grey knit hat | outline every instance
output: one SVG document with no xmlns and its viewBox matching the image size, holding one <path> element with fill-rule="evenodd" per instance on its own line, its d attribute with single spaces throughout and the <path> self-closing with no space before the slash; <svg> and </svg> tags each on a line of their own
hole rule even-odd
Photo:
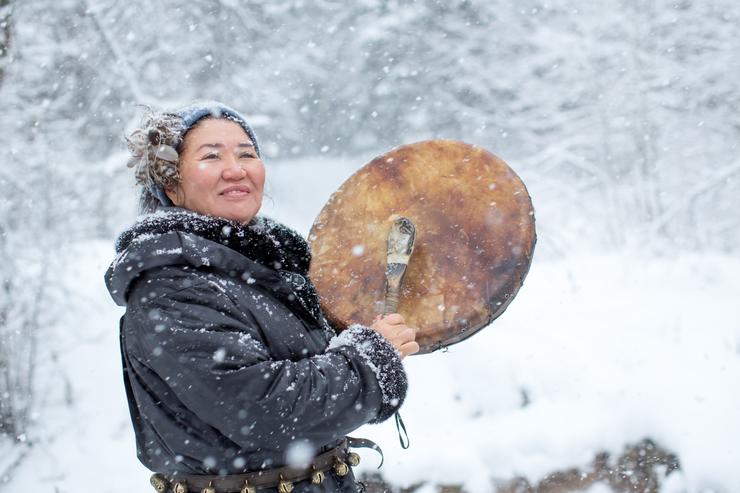
<svg viewBox="0 0 740 493">
<path fill-rule="evenodd" d="M 151 212 L 162 206 L 174 206 L 165 193 L 165 189 L 179 183 L 179 152 L 185 136 L 200 120 L 207 118 L 225 118 L 240 124 L 254 145 L 257 155 L 261 156 L 256 136 L 244 117 L 239 112 L 224 104 L 216 101 L 199 101 L 171 112 L 156 113 L 149 111 L 145 114 L 140 127 L 132 132 L 125 140 L 132 155 L 127 165 L 135 169 L 137 184 L 142 186 L 140 205 L 141 212 Z"/>
</svg>

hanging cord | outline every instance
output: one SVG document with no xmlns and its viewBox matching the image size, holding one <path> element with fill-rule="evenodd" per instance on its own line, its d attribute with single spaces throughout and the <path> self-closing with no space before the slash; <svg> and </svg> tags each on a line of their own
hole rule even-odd
<svg viewBox="0 0 740 493">
<path fill-rule="evenodd" d="M 401 417 L 400 412 L 397 411 L 395 414 L 395 421 L 399 438 L 400 444 L 403 449 L 408 449 L 410 445 L 410 440 L 404 423 Z M 405 436 L 405 444 L 401 432 L 402 429 Z"/>
<path fill-rule="evenodd" d="M 369 448 L 378 452 L 381 458 L 380 464 L 378 465 L 378 469 L 380 469 L 384 462 L 384 455 L 382 449 L 376 443 L 369 439 L 351 437 L 347 436 L 348 443 L 349 447 L 356 448 Z M 405 425 L 398 411 L 395 414 L 395 420 L 400 443 L 403 449 L 408 449 L 410 445 L 410 441 L 408 435 Z M 405 443 L 401 432 L 402 431 L 405 436 Z"/>
<path fill-rule="evenodd" d="M 381 458 L 381 461 L 378 467 L 379 470 L 383 464 L 384 460 L 384 456 L 382 450 L 376 443 L 369 439 L 361 438 L 356 438 L 347 436 L 348 443 L 349 447 L 354 448 L 369 448 L 379 453 Z"/>
</svg>

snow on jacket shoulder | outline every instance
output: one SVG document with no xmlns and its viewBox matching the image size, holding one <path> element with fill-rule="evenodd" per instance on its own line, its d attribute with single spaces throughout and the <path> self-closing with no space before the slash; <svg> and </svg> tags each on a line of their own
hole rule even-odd
<svg viewBox="0 0 740 493">
<path fill-rule="evenodd" d="M 300 236 L 281 225 L 259 217 L 246 226 L 176 208 L 169 208 L 146 217 L 118 238 L 118 256 L 106 274 L 106 282 L 114 300 L 128 308 L 121 320 L 121 346 L 125 381 L 140 459 L 150 470 L 202 474 L 236 473 L 281 466 L 290 443 L 306 439 L 317 452 L 329 448 L 350 432 L 367 422 L 380 422 L 391 416 L 404 401 L 408 382 L 398 354 L 389 342 L 367 327 L 355 325 L 336 336 L 321 313 L 316 293 L 306 276 L 310 259 L 307 245 Z"/>
</svg>

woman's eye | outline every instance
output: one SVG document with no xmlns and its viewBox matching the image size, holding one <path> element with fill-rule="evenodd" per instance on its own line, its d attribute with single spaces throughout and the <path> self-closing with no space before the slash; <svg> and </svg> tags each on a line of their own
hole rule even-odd
<svg viewBox="0 0 740 493">
<path fill-rule="evenodd" d="M 244 159 L 253 159 L 257 156 L 251 153 L 244 153 L 239 155 L 239 158 Z"/>
<path fill-rule="evenodd" d="M 220 156 L 216 153 L 208 153 L 201 158 L 204 159 L 218 159 L 219 157 Z"/>
</svg>

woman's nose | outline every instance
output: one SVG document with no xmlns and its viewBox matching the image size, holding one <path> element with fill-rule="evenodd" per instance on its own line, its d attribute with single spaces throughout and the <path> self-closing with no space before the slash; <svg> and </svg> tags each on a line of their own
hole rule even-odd
<svg viewBox="0 0 740 493">
<path fill-rule="evenodd" d="M 245 178 L 243 177 L 246 176 L 246 171 L 235 157 L 227 160 L 222 171 L 222 175 L 224 179 L 231 179 L 229 180 Z"/>
</svg>

